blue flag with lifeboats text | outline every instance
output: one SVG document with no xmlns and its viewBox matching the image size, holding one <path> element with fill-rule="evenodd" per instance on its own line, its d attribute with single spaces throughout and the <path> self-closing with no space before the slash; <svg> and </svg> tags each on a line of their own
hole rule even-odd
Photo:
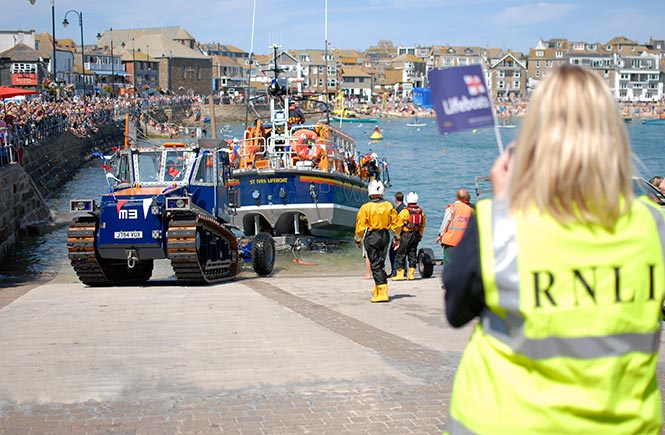
<svg viewBox="0 0 665 435">
<path fill-rule="evenodd" d="M 433 70 L 428 73 L 431 92 L 431 100 L 436 112 L 437 123 L 441 134 L 494 125 L 494 120 L 491 102 L 481 65 L 472 65 Z"/>
</svg>

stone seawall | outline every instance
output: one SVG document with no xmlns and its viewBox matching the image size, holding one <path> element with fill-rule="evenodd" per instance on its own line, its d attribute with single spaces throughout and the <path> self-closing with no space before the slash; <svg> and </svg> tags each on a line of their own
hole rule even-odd
<svg viewBox="0 0 665 435">
<path fill-rule="evenodd" d="M 124 127 L 119 123 L 102 127 L 97 133 L 85 138 L 79 138 L 69 133 L 48 139 L 42 143 L 28 145 L 24 151 L 22 165 L 13 165 L 0 168 L 0 242 L 0 259 L 5 257 L 21 236 L 27 233 L 33 228 L 47 225 L 51 218 L 51 213 L 44 199 L 47 198 L 66 182 L 70 180 L 83 164 L 93 158 L 91 154 L 95 151 L 108 153 L 113 146 L 121 146 L 124 139 Z"/>
<path fill-rule="evenodd" d="M 33 181 L 21 166 L 16 165 L 0 168 L 0 202 L 2 206 L 0 210 L 0 258 L 4 258 L 7 253 L 16 243 L 20 235 L 27 232 L 28 225 L 32 225 L 38 222 L 47 222 L 50 216 L 50 212 L 35 186 Z"/>
</svg>

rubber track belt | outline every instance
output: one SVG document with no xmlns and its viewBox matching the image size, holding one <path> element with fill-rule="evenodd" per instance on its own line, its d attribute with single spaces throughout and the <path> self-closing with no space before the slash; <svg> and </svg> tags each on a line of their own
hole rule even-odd
<svg viewBox="0 0 665 435">
<path fill-rule="evenodd" d="M 69 259 L 74 270 L 82 283 L 92 286 L 106 284 L 110 283 L 97 259 L 95 248 L 95 235 L 97 223 L 96 217 L 75 217 L 68 230 L 67 241 Z"/>
<path fill-rule="evenodd" d="M 239 260 L 237 240 L 234 234 L 229 230 L 210 217 L 192 212 L 179 212 L 171 218 L 168 229 L 168 255 L 173 269 L 178 280 L 193 284 L 215 283 L 226 280 L 232 279 L 237 275 L 239 267 Z M 207 239 L 212 239 L 216 236 L 222 239 L 222 246 L 228 246 L 228 252 L 219 252 L 220 259 L 205 260 L 205 264 L 201 264 L 202 252 L 197 252 L 196 240 L 197 230 L 208 233 Z"/>
</svg>

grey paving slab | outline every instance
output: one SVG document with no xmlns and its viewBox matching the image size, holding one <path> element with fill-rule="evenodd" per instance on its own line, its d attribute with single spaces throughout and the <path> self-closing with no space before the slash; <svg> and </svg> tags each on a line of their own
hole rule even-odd
<svg viewBox="0 0 665 435">
<path fill-rule="evenodd" d="M 370 304 L 371 281 L 361 280 L 362 270 L 336 273 L 279 273 L 266 279 L 243 273 L 237 281 L 208 287 L 179 287 L 166 271 L 144 287 L 88 288 L 81 285 L 70 271 L 64 269 L 54 280 L 14 290 L 0 308 L 0 434 L 196 434 L 220 433 L 225 434 L 438 434 L 444 427 L 455 370 L 472 328 L 450 329 L 443 317 L 439 277 L 390 283 L 391 303 Z"/>
</svg>

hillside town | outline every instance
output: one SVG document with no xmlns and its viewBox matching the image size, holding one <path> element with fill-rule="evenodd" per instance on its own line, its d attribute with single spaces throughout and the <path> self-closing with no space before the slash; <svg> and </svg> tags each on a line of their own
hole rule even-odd
<svg viewBox="0 0 665 435">
<path fill-rule="evenodd" d="M 428 46 L 395 46 L 391 41 L 383 40 L 363 51 L 336 47 L 324 49 L 299 49 L 283 46 L 265 54 L 253 54 L 231 45 L 199 42 L 183 27 L 102 30 L 93 44 L 58 38 L 55 44 L 51 35 L 34 31 L 0 30 L 0 85 L 9 85 L 56 95 L 97 94 L 108 96 L 141 95 L 160 93 L 180 95 L 217 95 L 223 104 L 242 101 L 246 92 L 253 96 L 271 79 L 276 59 L 282 76 L 287 76 L 291 93 L 305 97 L 342 94 L 356 103 L 379 102 L 387 96 L 395 100 L 412 100 L 417 105 L 428 105 L 428 94 L 421 92 L 428 87 L 427 74 L 431 69 L 477 64 L 483 65 L 487 85 L 495 99 L 517 101 L 527 98 L 551 68 L 566 63 L 591 67 L 604 77 L 618 102 L 627 103 L 659 103 L 664 99 L 665 40 L 651 38 L 646 43 L 619 36 L 605 42 L 570 41 L 564 38 L 541 39 L 526 53 L 489 47 L 440 45 Z"/>
</svg>

